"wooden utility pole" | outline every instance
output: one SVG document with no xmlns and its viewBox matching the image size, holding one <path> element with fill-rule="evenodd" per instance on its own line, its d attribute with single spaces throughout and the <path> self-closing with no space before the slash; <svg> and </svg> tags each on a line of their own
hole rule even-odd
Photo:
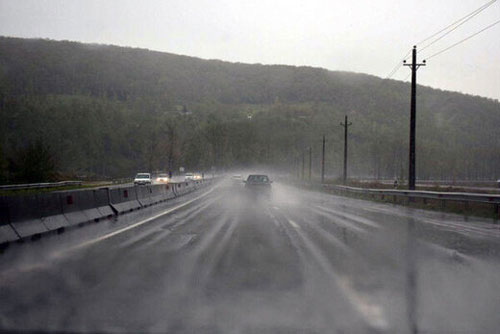
<svg viewBox="0 0 500 334">
<path fill-rule="evenodd" d="M 348 122 L 348 117 L 346 114 L 344 123 L 340 123 L 340 125 L 344 127 L 344 157 L 343 176 L 343 181 L 345 185 L 347 178 L 347 166 L 348 146 L 348 127 L 353 124 Z"/>
<path fill-rule="evenodd" d="M 303 182 L 305 178 L 305 154 L 303 150 L 302 155 L 302 165 L 301 178 Z"/>
<path fill-rule="evenodd" d="M 309 150 L 309 182 L 311 182 L 312 178 L 312 148 L 310 145 Z"/>
<path fill-rule="evenodd" d="M 322 155 L 321 172 L 321 182 L 323 185 L 324 181 L 325 165 L 325 135 L 323 135 L 322 144 Z"/>
<path fill-rule="evenodd" d="M 411 75 L 412 79 L 411 84 L 411 99 L 410 122 L 410 127 L 409 150 L 409 190 L 415 190 L 416 172 L 416 157 L 415 153 L 416 143 L 416 79 L 417 81 L 416 72 L 420 66 L 425 66 L 425 59 L 422 64 L 418 64 L 416 59 L 417 51 L 416 46 L 414 46 L 412 52 L 412 64 L 406 64 L 406 60 L 404 66 L 411 66 Z"/>
</svg>

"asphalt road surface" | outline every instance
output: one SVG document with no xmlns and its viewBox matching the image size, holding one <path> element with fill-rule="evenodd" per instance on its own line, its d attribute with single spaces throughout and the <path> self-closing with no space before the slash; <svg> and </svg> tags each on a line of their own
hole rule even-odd
<svg viewBox="0 0 500 334">
<path fill-rule="evenodd" d="M 499 307 L 500 303 L 500 228 L 491 221 L 345 198 L 274 184 L 271 198 L 250 194 L 239 184 L 223 181 L 216 186 L 163 205 L 122 216 L 116 221 L 103 222 L 57 236 L 9 248 L 0 258 L 0 329 L 17 331 L 131 333 L 136 332 L 191 333 L 491 333 L 500 331 Z"/>
</svg>

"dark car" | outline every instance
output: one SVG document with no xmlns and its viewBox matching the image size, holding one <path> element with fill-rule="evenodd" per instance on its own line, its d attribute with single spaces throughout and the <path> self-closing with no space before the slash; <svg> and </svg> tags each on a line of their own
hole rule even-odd
<svg viewBox="0 0 500 334">
<path fill-rule="evenodd" d="M 249 175 L 246 181 L 244 181 L 245 183 L 245 187 L 246 189 L 251 190 L 255 193 L 261 193 L 270 194 L 271 188 L 271 184 L 272 182 L 267 175 Z"/>
</svg>

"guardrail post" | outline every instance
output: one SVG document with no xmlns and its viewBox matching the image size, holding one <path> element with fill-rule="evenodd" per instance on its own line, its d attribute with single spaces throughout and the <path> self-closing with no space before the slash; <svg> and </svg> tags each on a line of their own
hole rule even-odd
<svg viewBox="0 0 500 334">
<path fill-rule="evenodd" d="M 423 198 L 423 204 L 426 205 L 427 205 L 427 199 L 425 198 Z"/>
<path fill-rule="evenodd" d="M 442 199 L 441 204 L 442 208 L 445 208 L 446 206 L 446 200 Z"/>
<path fill-rule="evenodd" d="M 497 219 L 500 219 L 500 206 L 499 204 L 495 204 L 495 210 Z"/>
<path fill-rule="evenodd" d="M 397 196 L 395 195 L 393 195 L 393 203 L 396 204 L 397 202 Z"/>
</svg>

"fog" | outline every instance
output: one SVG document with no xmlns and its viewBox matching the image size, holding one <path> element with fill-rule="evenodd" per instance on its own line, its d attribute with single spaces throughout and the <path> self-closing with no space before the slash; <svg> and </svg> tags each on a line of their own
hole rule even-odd
<svg viewBox="0 0 500 334">
<path fill-rule="evenodd" d="M 476 218 L 466 222 L 459 216 L 351 199 L 292 187 L 274 177 L 270 193 L 250 188 L 232 176 L 237 173 L 245 177 L 256 169 L 230 173 L 213 188 L 201 190 L 181 198 L 53 237 L 10 247 L 2 256 L 0 267 L 0 322 L 2 329 L 85 332 L 252 333 L 294 333 L 459 332 L 492 333 L 500 326 L 496 311 L 500 303 L 499 287 L 498 239 L 481 237 L 459 229 L 466 224 L 485 224 L 490 221 Z"/>
<path fill-rule="evenodd" d="M 237 62 L 315 66 L 335 70 L 360 72 L 386 77 L 412 46 L 476 9 L 489 1 L 461 0 L 400 2 L 395 0 L 374 1 L 360 0 L 347 2 L 317 0 L 305 2 L 296 0 L 282 1 L 254 1 L 250 3 L 237 1 L 150 1 L 140 4 L 134 1 L 69 1 L 60 0 L 32 1 L 0 0 L 0 35 L 46 38 L 139 47 L 211 59 L 218 59 Z M 500 69 L 497 60 L 500 53 L 500 46 L 495 41 L 499 31 L 497 26 L 448 53 L 433 59 L 429 66 L 419 73 L 422 84 L 442 89 L 457 91 L 499 99 Z M 429 56 L 478 31 L 499 18 L 500 6 L 496 3 L 442 40 L 425 50 L 422 56 Z M 408 69 L 401 69 L 394 77 L 400 81 L 408 77 Z"/>
<path fill-rule="evenodd" d="M 499 1 L 490 0 L 353 1 L 299 0 L 259 1 L 156 0 L 130 1 L 0 0 L 0 181 L 2 194 L 32 197 L 0 198 L 0 332 L 157 333 L 494 333 L 500 329 L 500 234 L 497 199 L 500 171 L 500 84 Z M 81 211 L 80 203 L 68 195 L 66 202 L 79 210 L 65 210 L 64 197 L 54 196 L 48 206 L 30 186 L 20 191 L 10 185 L 80 179 L 82 188 L 114 183 L 109 188 L 128 187 L 117 204 L 108 190 L 85 199 L 90 206 L 98 201 L 110 216 L 97 222 Z M 424 203 L 410 203 L 414 196 L 406 194 L 407 206 L 364 199 L 334 194 L 332 184 L 373 187 L 414 189 L 415 178 L 419 187 L 466 191 L 488 192 L 480 204 L 471 194 L 461 194 L 446 208 L 442 195 Z M 169 173 L 169 180 L 155 179 L 166 188 L 125 183 L 138 172 L 157 174 Z M 62 219 L 57 231 L 49 231 L 46 208 Z M 408 58 L 415 44 L 416 63 L 410 92 Z M 71 213 L 92 221 L 69 227 Z M 132 213 L 115 209 L 134 202 Z M 492 219 L 468 216 L 469 212 Z M 25 222 L 36 218 L 35 227 Z"/>
</svg>

